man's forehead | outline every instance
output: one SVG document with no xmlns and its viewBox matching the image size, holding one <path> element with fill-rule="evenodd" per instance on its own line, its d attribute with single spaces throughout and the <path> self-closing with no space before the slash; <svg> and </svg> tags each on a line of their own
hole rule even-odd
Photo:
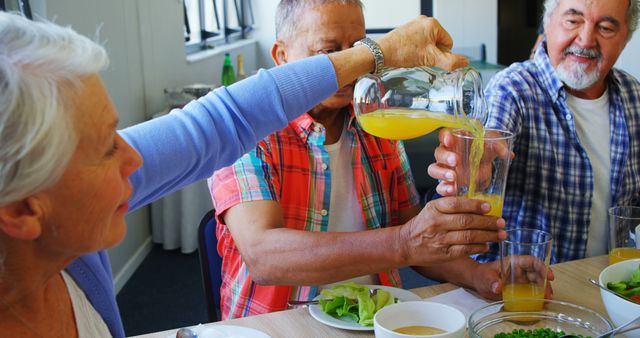
<svg viewBox="0 0 640 338">
<path fill-rule="evenodd" d="M 558 8 L 562 8 L 563 12 L 572 9 L 579 12 L 583 15 L 585 10 L 594 10 L 603 11 L 617 9 L 624 9 L 625 14 L 630 1 L 634 0 L 560 0 L 559 3 Z"/>
<path fill-rule="evenodd" d="M 560 17 L 571 16 L 580 16 L 596 22 L 609 22 L 615 25 L 620 26 L 626 24 L 627 6 L 627 0 L 563 0 L 555 11 Z"/>
<path fill-rule="evenodd" d="M 300 14 L 301 17 L 309 17 L 313 19 L 311 22 L 320 22 L 347 21 L 353 23 L 360 22 L 364 23 L 364 19 L 362 9 L 358 6 L 350 4 L 334 3 L 327 4 L 322 4 L 314 6 L 309 6 L 303 9 Z M 300 25 L 305 23 L 305 19 L 298 22 L 299 26 Z"/>
</svg>

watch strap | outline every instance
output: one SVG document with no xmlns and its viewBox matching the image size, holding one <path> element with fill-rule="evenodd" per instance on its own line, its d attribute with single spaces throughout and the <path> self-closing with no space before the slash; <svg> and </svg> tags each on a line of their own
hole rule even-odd
<svg viewBox="0 0 640 338">
<path fill-rule="evenodd" d="M 368 47 L 374 57 L 375 65 L 374 74 L 378 75 L 383 70 L 384 66 L 384 57 L 381 49 L 378 43 L 371 39 L 366 37 L 354 43 L 354 46 L 360 45 L 364 45 Z"/>
</svg>

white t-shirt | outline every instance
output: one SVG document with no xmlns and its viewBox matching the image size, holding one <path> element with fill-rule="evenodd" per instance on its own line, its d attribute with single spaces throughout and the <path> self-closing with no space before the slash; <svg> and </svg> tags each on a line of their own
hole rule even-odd
<svg viewBox="0 0 640 338">
<path fill-rule="evenodd" d="M 81 338 L 110 338 L 112 336 L 105 322 L 89 301 L 84 292 L 68 274 L 64 271 L 62 271 L 62 276 L 64 280 L 71 299 L 74 315 L 76 322 L 78 337 Z"/>
<path fill-rule="evenodd" d="M 608 90 L 600 97 L 593 100 L 586 100 L 571 95 L 567 95 L 567 103 L 573 113 L 574 121 L 579 141 L 587 153 L 592 167 L 594 188 L 593 193 L 586 255 L 591 256 L 606 254 L 607 242 L 608 216 L 607 211 L 611 204 L 611 182 L 610 137 L 609 104 Z"/>
<path fill-rule="evenodd" d="M 362 214 L 355 185 L 352 163 L 352 136 L 348 133 L 345 125 L 339 140 L 333 144 L 325 144 L 324 146 L 329 156 L 329 168 L 326 170 L 331 170 L 331 184 L 330 207 L 328 231 L 333 232 L 351 232 L 368 230 Z M 350 279 L 348 280 L 363 284 L 379 284 L 377 275 L 367 275 Z"/>
</svg>

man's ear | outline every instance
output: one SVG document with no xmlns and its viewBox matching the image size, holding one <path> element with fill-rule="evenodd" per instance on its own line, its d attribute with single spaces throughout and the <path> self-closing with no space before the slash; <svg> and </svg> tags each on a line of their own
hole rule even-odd
<svg viewBox="0 0 640 338">
<path fill-rule="evenodd" d="M 286 49 L 283 42 L 279 41 L 277 41 L 273 43 L 271 50 L 271 54 L 272 58 L 276 65 L 279 65 L 287 63 L 287 56 Z"/>
<path fill-rule="evenodd" d="M 27 197 L 25 199 L 0 207 L 0 231 L 4 232 L 8 236 L 23 240 L 33 240 L 38 238 L 42 231 L 42 221 L 44 218 L 44 210 L 38 198 L 34 197 Z"/>
</svg>

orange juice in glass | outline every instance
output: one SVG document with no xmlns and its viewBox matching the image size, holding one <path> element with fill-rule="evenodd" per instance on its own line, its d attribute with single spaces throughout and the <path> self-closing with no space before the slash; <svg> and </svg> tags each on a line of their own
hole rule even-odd
<svg viewBox="0 0 640 338">
<path fill-rule="evenodd" d="M 507 238 L 500 243 L 500 273 L 503 286 L 502 296 L 505 303 L 505 311 L 534 311 L 542 309 L 544 302 L 544 293 L 547 281 L 547 276 L 551 253 L 552 241 L 551 234 L 540 230 L 523 228 L 507 230 Z"/>
<path fill-rule="evenodd" d="M 613 264 L 629 259 L 633 259 L 640 258 L 640 249 L 632 248 L 615 248 L 609 251 L 608 257 L 609 265 Z"/>
<path fill-rule="evenodd" d="M 486 215 L 498 217 L 502 217 L 503 203 L 503 197 L 498 194 L 480 194 L 476 193 L 473 195 L 468 195 L 469 198 L 477 199 L 482 200 L 487 202 L 491 205 L 491 209 Z"/>
<path fill-rule="evenodd" d="M 544 287 L 536 284 L 509 284 L 504 286 L 502 293 L 503 299 L 505 302 L 505 307 L 507 311 L 534 311 L 542 309 L 544 301 Z"/>
<path fill-rule="evenodd" d="M 514 134 L 506 130 L 486 129 L 479 134 L 463 129 L 457 129 L 452 132 L 454 140 L 454 151 L 461 157 L 461 163 L 456 168 L 456 183 L 459 196 L 464 196 L 489 202 L 491 209 L 488 215 L 502 217 L 504 193 L 511 159 L 511 153 L 513 145 Z"/>
<path fill-rule="evenodd" d="M 609 239 L 608 243 L 609 253 L 609 264 L 613 264 L 627 259 L 640 258 L 640 245 L 636 236 L 640 231 L 640 207 L 630 206 L 618 206 L 608 209 L 609 223 Z"/>
</svg>

